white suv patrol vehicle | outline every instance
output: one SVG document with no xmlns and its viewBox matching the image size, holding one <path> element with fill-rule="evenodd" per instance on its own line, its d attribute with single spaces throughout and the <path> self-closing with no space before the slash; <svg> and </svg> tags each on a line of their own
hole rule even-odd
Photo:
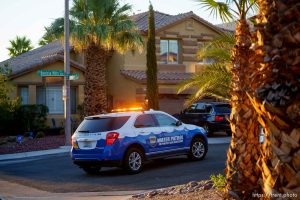
<svg viewBox="0 0 300 200">
<path fill-rule="evenodd" d="M 208 150 L 207 139 L 206 134 L 203 128 L 197 126 L 182 123 L 172 116 L 164 112 L 160 111 L 148 110 L 150 111 L 136 111 L 112 113 L 86 117 L 77 129 L 72 137 L 72 144 L 71 157 L 74 163 L 84 170 L 87 173 L 92 174 L 99 173 L 102 166 L 113 166 L 124 167 L 130 173 L 139 173 L 142 169 L 143 165 L 146 160 L 157 159 L 180 155 L 186 155 L 192 160 L 202 160 L 205 156 Z"/>
</svg>

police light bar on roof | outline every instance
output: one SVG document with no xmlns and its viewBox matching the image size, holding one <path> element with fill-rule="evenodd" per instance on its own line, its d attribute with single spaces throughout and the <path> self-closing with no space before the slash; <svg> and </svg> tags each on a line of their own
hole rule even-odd
<svg viewBox="0 0 300 200">
<path fill-rule="evenodd" d="M 141 107 L 133 107 L 131 108 L 124 108 L 114 109 L 110 112 L 124 112 L 137 111 L 141 111 L 145 110 Z"/>
</svg>

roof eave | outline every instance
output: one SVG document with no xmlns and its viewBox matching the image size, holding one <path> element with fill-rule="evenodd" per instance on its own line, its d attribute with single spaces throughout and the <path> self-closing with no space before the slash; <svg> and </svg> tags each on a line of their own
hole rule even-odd
<svg viewBox="0 0 300 200">
<path fill-rule="evenodd" d="M 34 65 L 29 68 L 25 70 L 19 71 L 8 76 L 10 80 L 11 79 L 14 79 L 23 75 L 37 70 L 41 68 L 46 65 L 48 65 L 54 63 L 58 61 L 60 61 L 64 62 L 64 57 L 61 55 L 55 55 L 55 59 L 46 60 L 42 63 L 40 63 L 36 65 Z M 85 70 L 84 66 L 77 62 L 73 60 L 70 60 L 70 66 L 71 66 L 85 73 Z"/>
</svg>

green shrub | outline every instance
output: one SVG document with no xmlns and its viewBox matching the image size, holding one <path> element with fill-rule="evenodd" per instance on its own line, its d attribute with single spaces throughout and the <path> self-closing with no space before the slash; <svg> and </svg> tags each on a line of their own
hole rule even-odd
<svg viewBox="0 0 300 200">
<path fill-rule="evenodd" d="M 224 189 L 226 185 L 226 179 L 224 175 L 220 174 L 216 175 L 211 175 L 210 178 L 213 183 L 213 187 L 219 189 Z"/>
<path fill-rule="evenodd" d="M 27 132 L 31 131 L 35 131 L 43 129 L 46 127 L 46 122 L 48 111 L 48 107 L 44 105 L 21 105 L 19 109 L 17 110 L 17 114 L 16 119 L 18 119 L 19 124 L 19 128 L 23 129 L 21 130 L 23 131 L 27 131 Z"/>
<path fill-rule="evenodd" d="M 36 138 L 44 138 L 45 137 L 45 133 L 41 131 L 39 131 L 38 133 L 37 131 Z"/>
</svg>

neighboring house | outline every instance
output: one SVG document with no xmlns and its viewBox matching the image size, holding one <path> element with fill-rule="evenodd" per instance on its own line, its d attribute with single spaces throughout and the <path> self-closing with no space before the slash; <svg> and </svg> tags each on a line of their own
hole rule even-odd
<svg viewBox="0 0 300 200">
<path fill-rule="evenodd" d="M 160 105 L 160 109 L 168 112 L 172 114 L 180 111 L 183 107 L 183 103 L 190 91 L 188 91 L 184 94 L 176 95 L 177 87 L 179 83 L 188 78 L 194 73 L 201 71 L 201 66 L 205 61 L 196 59 L 196 53 L 198 48 L 213 37 L 221 33 L 222 30 L 199 17 L 192 12 L 175 15 L 170 15 L 158 12 L 155 12 L 156 38 L 156 50 L 158 66 L 159 101 Z M 62 93 L 63 77 L 39 77 L 37 71 L 40 70 L 63 70 L 63 48 L 59 40 L 30 51 L 14 58 L 9 59 L 0 63 L 0 67 L 7 63 L 12 70 L 11 80 L 18 87 L 12 96 L 20 96 L 23 104 L 44 104 L 48 106 L 49 110 L 49 118 L 63 119 L 63 106 Z M 134 106 L 139 106 L 144 104 L 146 92 L 146 50 L 141 53 L 137 52 L 133 54 L 130 52 L 124 54 L 114 53 L 108 65 L 108 84 L 109 104 L 111 108 L 116 108 Z M 71 104 L 73 117 L 77 117 L 76 112 L 77 105 L 83 104 L 84 94 L 85 73 L 84 57 L 82 53 L 77 53 L 71 50 L 71 73 L 75 73 L 79 74 L 79 79 L 71 82 Z M 131 17 L 136 23 L 143 37 L 146 45 L 148 22 L 148 13 L 144 12 Z"/>
<path fill-rule="evenodd" d="M 234 21 L 230 22 L 214 25 L 227 32 L 229 32 L 234 33 L 236 30 L 237 21 Z M 248 17 L 247 21 L 250 27 L 250 29 L 251 31 L 255 29 L 254 28 L 253 19 L 254 21 L 256 16 L 254 16 L 249 18 Z"/>
</svg>

